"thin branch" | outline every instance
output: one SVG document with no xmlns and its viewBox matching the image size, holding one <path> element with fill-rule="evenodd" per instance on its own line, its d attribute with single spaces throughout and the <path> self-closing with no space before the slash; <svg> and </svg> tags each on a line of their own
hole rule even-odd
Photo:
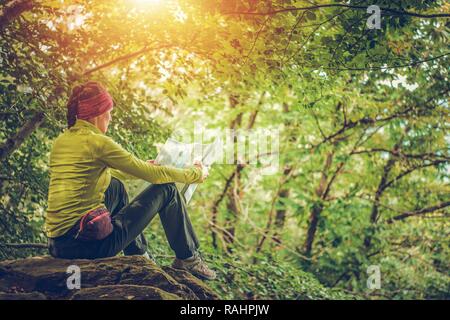
<svg viewBox="0 0 450 320">
<path fill-rule="evenodd" d="M 421 160 L 432 159 L 444 159 L 450 161 L 450 157 L 443 155 L 439 155 L 434 153 L 412 154 L 402 153 L 401 151 L 395 152 L 392 150 L 381 148 L 370 148 L 372 149 L 358 150 L 352 153 L 354 154 L 375 153 L 383 152 L 392 154 L 393 156 L 402 158 L 423 159 Z"/>
<path fill-rule="evenodd" d="M 403 111 L 395 113 L 387 117 L 378 119 L 377 118 L 373 118 L 365 117 L 360 119 L 356 121 L 350 121 L 344 124 L 341 129 L 340 129 L 336 132 L 328 136 L 317 145 L 314 147 L 317 147 L 322 144 L 327 142 L 327 141 L 331 140 L 340 135 L 346 131 L 360 125 L 367 125 L 376 123 L 389 121 L 396 118 L 404 115 L 411 111 L 412 110 L 411 106 Z"/>
<path fill-rule="evenodd" d="M 323 193 L 321 198 L 324 200 L 327 200 L 332 186 L 335 180 L 341 172 L 349 158 L 353 155 L 355 150 L 361 145 L 361 141 L 362 141 L 365 135 L 367 130 L 364 130 L 363 132 L 354 145 L 348 156 L 345 160 L 340 162 L 337 167 L 330 180 L 329 180 L 324 192 Z"/>
<path fill-rule="evenodd" d="M 387 189 L 388 188 L 393 184 L 401 179 L 405 176 L 419 169 L 421 169 L 429 167 L 434 166 L 445 163 L 448 163 L 448 161 L 444 160 L 438 160 L 425 164 L 421 164 L 423 165 L 413 167 L 403 172 L 393 179 L 388 182 L 384 185 L 383 190 Z"/>
<path fill-rule="evenodd" d="M 436 211 L 447 207 L 450 206 L 450 201 L 448 201 L 429 207 L 417 210 L 408 212 L 395 216 L 387 221 L 388 225 L 396 221 L 401 220 L 414 216 L 425 215 L 423 214 L 431 213 Z"/>
<path fill-rule="evenodd" d="M 289 58 L 290 60 L 292 59 L 300 53 L 300 52 L 305 46 L 313 36 L 316 32 L 316 31 L 320 29 L 320 27 L 335 19 L 335 18 L 340 16 L 348 11 L 350 9 L 345 9 L 337 14 L 318 24 L 317 24 L 316 28 L 312 31 L 299 47 L 293 55 Z"/>
<path fill-rule="evenodd" d="M 307 7 L 291 8 L 283 8 L 275 10 L 271 10 L 266 12 L 227 12 L 223 14 L 228 15 L 240 15 L 238 14 L 247 15 L 254 15 L 258 16 L 273 15 L 281 13 L 300 11 L 314 10 L 324 8 L 338 8 L 338 7 L 358 10 L 362 10 L 367 11 L 368 6 L 360 6 L 336 3 L 334 4 L 327 4 L 311 6 Z M 440 13 L 424 14 L 382 7 L 380 10 L 385 13 L 388 13 L 392 15 L 399 15 L 415 17 L 428 19 L 433 18 L 446 18 L 450 17 L 450 14 L 446 13 Z"/>
<path fill-rule="evenodd" d="M 310 66 L 308 67 L 317 68 L 322 68 L 326 70 L 345 71 L 362 71 L 381 70 L 396 69 L 401 68 L 410 67 L 422 64 L 423 63 L 429 62 L 440 59 L 449 55 L 450 55 L 450 51 L 441 55 L 431 58 L 417 61 L 406 64 L 404 64 L 396 66 L 378 66 L 374 67 L 356 68 L 347 67 L 343 68 L 324 67 L 320 66 Z"/>
<path fill-rule="evenodd" d="M 159 50 L 167 48 L 172 47 L 172 45 L 161 45 L 163 46 L 156 47 L 152 47 L 146 46 L 139 50 L 122 56 L 116 58 L 108 62 L 88 70 L 83 73 L 83 77 L 84 76 L 88 75 L 97 71 L 108 67 L 119 62 L 131 59 L 147 52 L 154 50 Z"/>
<path fill-rule="evenodd" d="M 283 55 L 283 59 L 282 59 L 283 61 L 286 55 L 287 50 L 291 42 L 294 31 L 298 26 L 303 19 L 303 18 L 307 11 L 304 11 L 300 17 L 300 19 L 299 17 L 291 30 L 289 34 L 288 41 L 288 42 L 285 47 Z"/>
<path fill-rule="evenodd" d="M 320 123 L 316 114 L 313 109 L 312 112 L 312 113 L 318 129 L 323 139 L 326 139 L 326 136 L 323 131 L 320 125 Z"/>
<path fill-rule="evenodd" d="M 249 57 L 253 51 L 260 36 L 260 35 L 265 27 L 267 23 L 270 18 L 270 16 L 266 18 L 264 22 L 260 28 L 257 33 L 254 41 L 251 48 L 248 53 L 245 57 L 245 63 L 243 64 L 246 64 Z"/>
<path fill-rule="evenodd" d="M 213 212 L 217 212 L 218 208 L 218 207 L 224 198 L 227 192 L 236 173 L 236 170 L 234 170 L 232 174 L 227 178 L 223 189 L 221 193 L 214 203 L 212 209 Z"/>
<path fill-rule="evenodd" d="M 268 214 L 268 219 L 265 230 L 264 231 L 260 240 L 258 241 L 257 242 L 256 253 L 259 253 L 261 250 L 265 241 L 270 233 L 270 229 L 272 225 L 275 211 L 275 207 L 276 203 L 280 196 L 282 188 L 291 178 L 293 175 L 293 171 L 291 167 L 289 167 L 284 169 L 284 174 L 281 178 L 278 184 L 278 187 L 272 199 L 271 203 L 271 207 Z M 273 237 L 272 240 L 274 240 Z"/>
</svg>

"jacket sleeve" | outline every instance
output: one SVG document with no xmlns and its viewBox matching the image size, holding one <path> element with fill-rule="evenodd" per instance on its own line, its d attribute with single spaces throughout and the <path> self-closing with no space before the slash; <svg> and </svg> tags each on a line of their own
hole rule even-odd
<svg viewBox="0 0 450 320">
<path fill-rule="evenodd" d="M 122 181 L 127 181 L 140 179 L 132 175 L 119 170 L 110 168 L 109 170 L 112 177 L 114 177 Z"/>
<path fill-rule="evenodd" d="M 120 171 L 130 177 L 130 176 L 147 181 L 154 184 L 159 184 L 177 182 L 190 184 L 200 182 L 202 174 L 201 169 L 195 167 L 186 169 L 182 169 L 165 166 L 154 165 L 139 159 L 124 149 L 110 138 L 104 135 L 99 135 L 95 145 L 94 155 L 98 160 L 103 162 L 109 167 Z"/>
</svg>

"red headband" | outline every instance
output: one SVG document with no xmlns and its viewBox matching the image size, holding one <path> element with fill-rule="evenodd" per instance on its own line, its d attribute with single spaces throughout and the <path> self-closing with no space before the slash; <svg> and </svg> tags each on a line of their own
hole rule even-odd
<svg viewBox="0 0 450 320">
<path fill-rule="evenodd" d="M 88 99 L 80 100 L 78 104 L 77 117 L 79 119 L 86 120 L 100 115 L 112 109 L 113 107 L 113 101 L 111 96 L 105 91 L 93 97 Z"/>
</svg>

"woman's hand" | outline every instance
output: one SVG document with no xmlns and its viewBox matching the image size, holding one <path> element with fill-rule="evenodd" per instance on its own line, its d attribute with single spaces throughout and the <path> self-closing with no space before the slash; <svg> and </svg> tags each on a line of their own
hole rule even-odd
<svg viewBox="0 0 450 320">
<path fill-rule="evenodd" d="M 195 161 L 194 164 L 195 167 L 200 168 L 202 172 L 202 176 L 200 182 L 204 182 L 208 176 L 209 175 L 209 171 L 207 167 L 203 165 L 201 161 Z"/>
<path fill-rule="evenodd" d="M 148 163 L 155 165 L 160 165 L 155 161 L 157 160 L 152 159 L 154 160 L 147 160 Z"/>
</svg>

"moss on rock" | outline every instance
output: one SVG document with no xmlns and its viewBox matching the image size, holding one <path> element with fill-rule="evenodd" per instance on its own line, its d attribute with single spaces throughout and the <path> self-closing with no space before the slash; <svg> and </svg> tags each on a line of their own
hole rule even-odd
<svg viewBox="0 0 450 320">
<path fill-rule="evenodd" d="M 0 297 L 6 299 L 106 299 L 216 299 L 217 295 L 201 281 L 189 273 L 169 268 L 161 268 L 151 261 L 140 256 L 116 257 L 92 260 L 77 259 L 73 260 L 57 259 L 47 256 L 24 259 L 0 262 Z M 80 280 L 81 290 L 68 290 L 67 279 L 72 274 L 67 272 L 69 266 L 79 266 L 81 278 Z"/>
</svg>

